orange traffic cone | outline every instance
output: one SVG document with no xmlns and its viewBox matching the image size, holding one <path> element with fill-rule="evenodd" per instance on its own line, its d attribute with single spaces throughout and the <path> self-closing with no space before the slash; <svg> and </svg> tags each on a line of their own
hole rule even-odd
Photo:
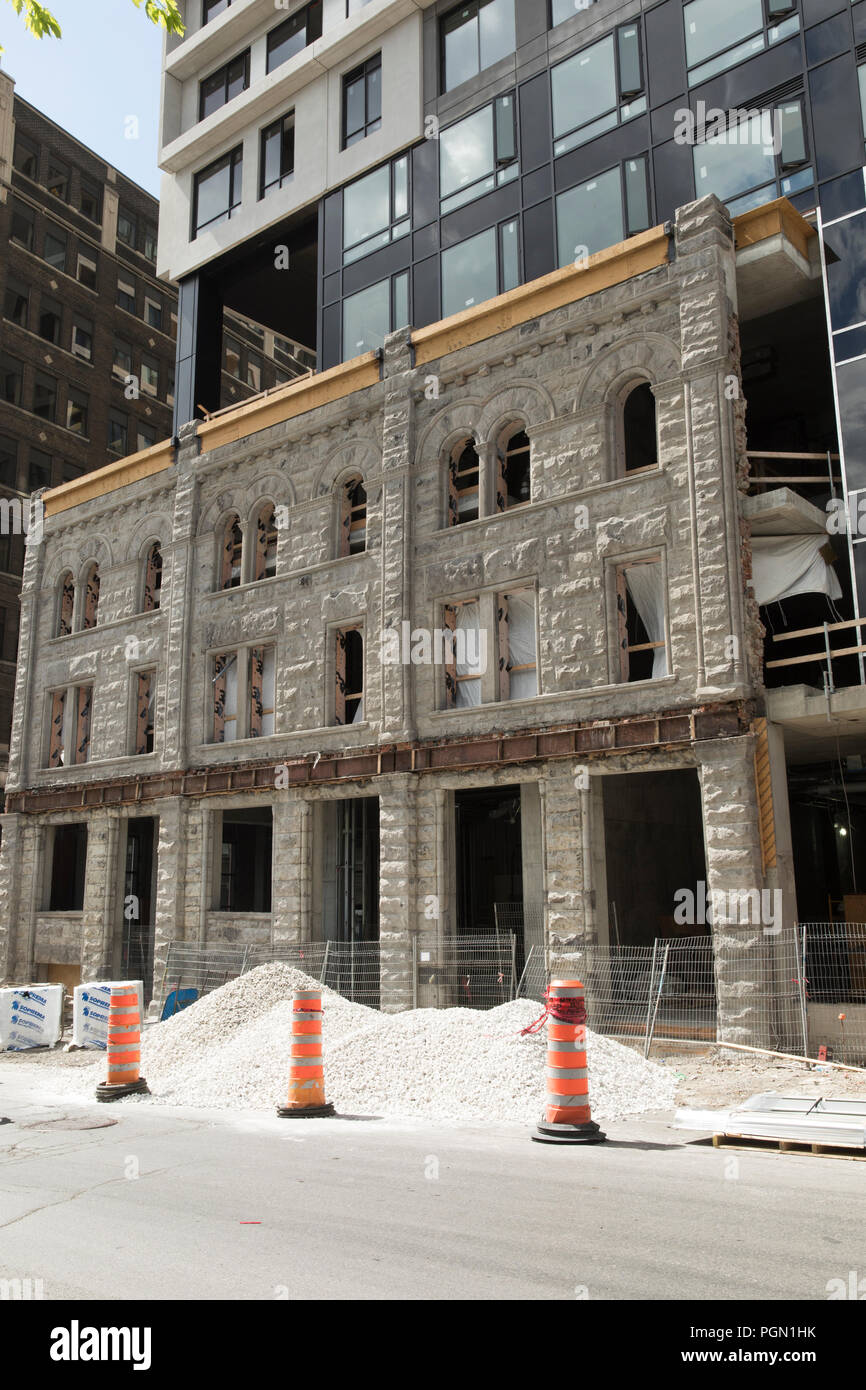
<svg viewBox="0 0 866 1390">
<path fill-rule="evenodd" d="M 108 1026 L 107 1051 L 107 1080 L 96 1088 L 96 1099 L 102 1102 L 113 1101 L 131 1094 L 150 1093 L 146 1081 L 140 1075 L 140 1023 L 138 993 L 134 984 L 124 983 L 111 986 Z"/>
<path fill-rule="evenodd" d="M 584 985 L 579 980 L 551 981 L 547 994 L 548 1048 L 546 1062 L 546 1107 L 542 1118 L 531 1137 L 536 1142 L 582 1144 L 603 1142 L 606 1137 L 591 1117 L 586 1049 L 586 1014 Z"/>
<path fill-rule="evenodd" d="M 322 1036 L 322 1015 L 321 990 L 294 990 L 293 1004 L 291 1059 L 288 1104 L 277 1108 L 278 1117 L 285 1118 L 323 1117 L 335 1114 L 334 1107 L 325 1100 Z"/>
</svg>

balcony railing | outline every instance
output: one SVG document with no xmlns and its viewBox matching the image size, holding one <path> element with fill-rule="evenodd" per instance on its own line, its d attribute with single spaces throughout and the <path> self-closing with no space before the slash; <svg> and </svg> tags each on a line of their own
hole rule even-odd
<svg viewBox="0 0 866 1390">
<path fill-rule="evenodd" d="M 751 465 L 750 490 L 777 487 L 829 487 L 832 496 L 836 496 L 842 482 L 841 475 L 833 469 L 839 461 L 839 455 L 831 452 L 821 453 L 805 453 L 758 451 L 747 450 L 747 455 Z"/>
</svg>

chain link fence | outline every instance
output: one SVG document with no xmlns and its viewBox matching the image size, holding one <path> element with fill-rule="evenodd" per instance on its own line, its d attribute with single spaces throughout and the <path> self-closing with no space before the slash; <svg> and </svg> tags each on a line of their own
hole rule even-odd
<svg viewBox="0 0 866 1390">
<path fill-rule="evenodd" d="M 413 1007 L 490 1009 L 521 997 L 542 1003 L 552 976 L 579 977 L 585 984 L 590 1025 L 595 1031 L 640 1044 L 648 1056 L 652 1043 L 713 1043 L 720 1035 L 778 1051 L 866 1066 L 866 924 L 804 923 L 773 936 L 725 935 L 721 946 L 709 935 L 680 940 L 659 939 L 649 946 L 608 946 L 567 942 L 554 951 L 534 944 L 525 949 L 519 933 L 502 928 L 483 935 L 444 938 L 428 946 L 414 938 L 407 952 Z M 269 947 L 205 947 L 171 942 L 159 995 L 159 1016 L 167 1016 L 221 985 L 264 963 L 279 961 L 297 968 L 353 1001 L 378 1009 L 382 1004 L 380 943 L 349 943 L 330 941 Z"/>
</svg>

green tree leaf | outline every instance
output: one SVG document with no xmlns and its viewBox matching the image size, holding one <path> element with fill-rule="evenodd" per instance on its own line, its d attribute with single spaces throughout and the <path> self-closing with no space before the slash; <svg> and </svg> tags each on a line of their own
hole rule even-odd
<svg viewBox="0 0 866 1390">
<path fill-rule="evenodd" d="M 16 13 L 23 21 L 28 31 L 39 39 L 47 37 L 62 38 L 60 25 L 52 13 L 38 0 L 9 0 Z M 183 35 L 184 26 L 177 0 L 131 0 L 139 10 L 143 6 L 148 19 L 154 24 L 165 28 L 167 32 Z M 0 45 L 0 52 L 4 51 Z"/>
</svg>

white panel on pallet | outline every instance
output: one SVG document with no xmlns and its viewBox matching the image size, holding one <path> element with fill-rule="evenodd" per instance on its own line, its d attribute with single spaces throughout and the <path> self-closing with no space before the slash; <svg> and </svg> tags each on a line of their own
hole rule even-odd
<svg viewBox="0 0 866 1390">
<path fill-rule="evenodd" d="M 75 987 L 73 1003 L 73 1044 L 77 1046 L 105 1049 L 107 1045 L 107 1023 L 112 985 L 124 984 L 136 988 L 138 995 L 140 1023 L 144 1019 L 143 982 L 108 981 L 87 983 Z"/>
<path fill-rule="evenodd" d="M 54 1046 L 60 1039 L 62 1028 L 62 1005 L 64 989 L 62 985 L 35 984 L 0 990 L 0 1050 L 13 1051 L 29 1050 L 37 1047 Z"/>
</svg>

